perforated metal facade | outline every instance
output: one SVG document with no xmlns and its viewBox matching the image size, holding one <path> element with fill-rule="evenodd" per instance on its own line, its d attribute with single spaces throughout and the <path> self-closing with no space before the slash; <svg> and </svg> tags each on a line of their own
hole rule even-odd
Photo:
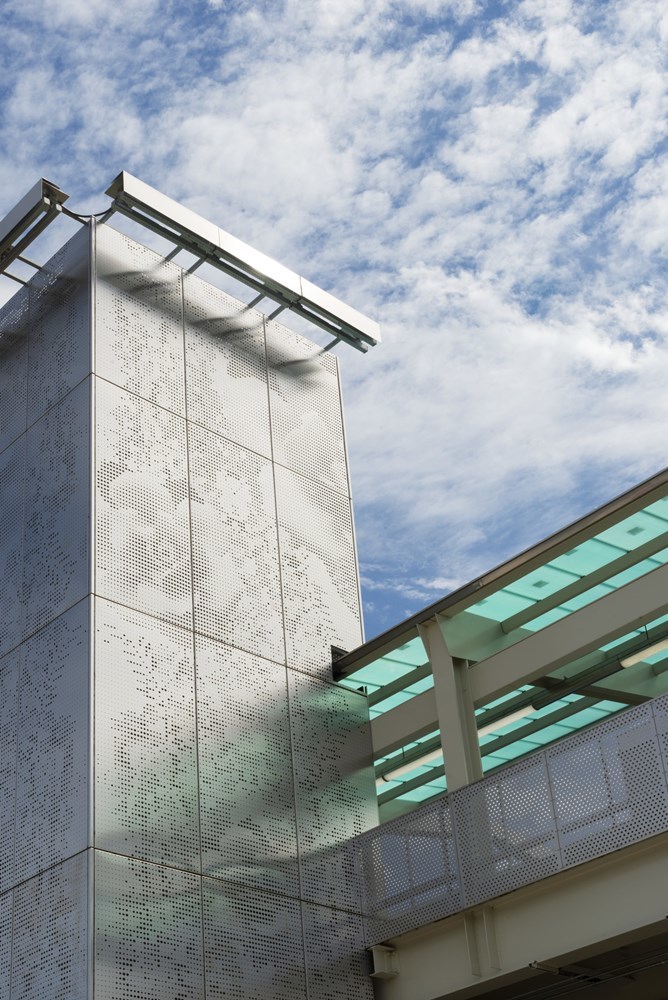
<svg viewBox="0 0 668 1000">
<path fill-rule="evenodd" d="M 0 550 L 0 999 L 85 1000 L 202 1000 L 222 997 L 351 1000 L 370 995 L 363 953 L 361 904 L 352 851 L 336 849 L 376 820 L 366 700 L 331 684 L 330 645 L 356 646 L 362 636 L 337 366 L 332 357 L 304 361 L 316 347 L 105 225 L 77 235 L 0 314 L 0 493 L 4 524 Z"/>
</svg>

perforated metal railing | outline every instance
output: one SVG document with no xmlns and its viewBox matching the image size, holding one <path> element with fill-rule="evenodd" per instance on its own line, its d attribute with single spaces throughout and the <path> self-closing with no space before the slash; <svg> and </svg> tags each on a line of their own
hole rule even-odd
<svg viewBox="0 0 668 1000">
<path fill-rule="evenodd" d="M 668 830 L 668 698 L 668 694 L 561 741 L 477 782 L 363 834 L 355 840 L 368 945 L 382 941 Z"/>
</svg>

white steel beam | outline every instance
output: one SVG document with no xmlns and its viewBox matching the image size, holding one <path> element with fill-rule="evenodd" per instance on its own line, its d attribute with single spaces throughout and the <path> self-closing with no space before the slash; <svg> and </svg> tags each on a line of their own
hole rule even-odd
<svg viewBox="0 0 668 1000">
<path fill-rule="evenodd" d="M 374 756 L 378 758 L 403 746 L 407 743 L 438 728 L 435 694 L 434 689 L 430 689 L 370 721 Z"/>
<path fill-rule="evenodd" d="M 652 620 L 668 610 L 668 563 L 515 644 L 472 666 L 469 671 L 469 683 L 474 705 L 479 706 L 536 679 L 630 631 Z"/>
<path fill-rule="evenodd" d="M 434 680 L 435 706 L 441 737 L 447 786 L 450 792 L 471 783 L 483 775 L 474 710 L 468 683 L 469 670 L 467 661 L 451 657 L 443 635 L 440 616 L 436 615 L 434 619 L 418 626 L 420 634 L 431 663 Z"/>
<path fill-rule="evenodd" d="M 540 888 L 531 886 L 508 893 L 490 905 L 461 913 L 390 940 L 399 974 L 392 979 L 375 983 L 377 1000 L 442 1000 L 450 996 L 455 1000 L 483 995 L 505 986 L 509 995 L 531 994 L 532 983 L 545 987 L 545 977 L 540 978 L 540 969 L 568 967 L 575 963 L 587 966 L 591 956 L 643 941 L 651 959 L 653 938 L 662 943 L 666 925 L 665 888 L 666 884 L 665 863 L 668 835 L 662 835 L 541 881 Z M 657 968 L 656 973 L 664 988 L 654 992 L 642 992 L 647 979 L 635 985 L 624 978 L 609 984 L 604 995 L 615 999 L 628 996 L 627 987 L 639 986 L 639 996 L 665 997 L 665 970 Z M 475 965 L 471 960 L 471 950 L 477 958 Z"/>
</svg>

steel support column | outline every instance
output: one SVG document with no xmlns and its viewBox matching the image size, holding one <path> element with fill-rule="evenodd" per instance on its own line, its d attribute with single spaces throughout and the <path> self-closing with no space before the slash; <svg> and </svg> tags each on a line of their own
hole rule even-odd
<svg viewBox="0 0 668 1000">
<path fill-rule="evenodd" d="M 436 615 L 433 619 L 417 626 L 432 666 L 437 717 L 444 757 L 444 764 L 448 790 L 453 791 L 482 777 L 482 768 L 473 703 L 469 689 L 468 680 L 469 669 L 466 661 L 451 656 L 446 644 L 441 624 L 441 616 Z"/>
</svg>

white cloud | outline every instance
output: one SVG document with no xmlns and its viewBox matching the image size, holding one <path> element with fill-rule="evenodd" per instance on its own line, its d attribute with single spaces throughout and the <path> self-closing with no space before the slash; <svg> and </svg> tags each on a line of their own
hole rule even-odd
<svg viewBox="0 0 668 1000">
<path fill-rule="evenodd" d="M 178 6 L 161 1 L 27 0 L 6 5 L 0 207 L 7 207 L 42 173 L 73 191 L 72 203 L 98 210 L 106 202 L 100 193 L 123 166 L 382 320 L 385 344 L 364 358 L 341 350 L 361 553 L 372 583 L 412 601 L 433 600 L 438 582 L 464 580 L 665 462 L 668 308 L 664 277 L 668 174 L 663 154 L 668 108 L 664 55 L 668 21 L 660 0 L 612 3 L 524 0 L 499 17 L 475 0 L 313 0 L 209 0 Z"/>
</svg>

